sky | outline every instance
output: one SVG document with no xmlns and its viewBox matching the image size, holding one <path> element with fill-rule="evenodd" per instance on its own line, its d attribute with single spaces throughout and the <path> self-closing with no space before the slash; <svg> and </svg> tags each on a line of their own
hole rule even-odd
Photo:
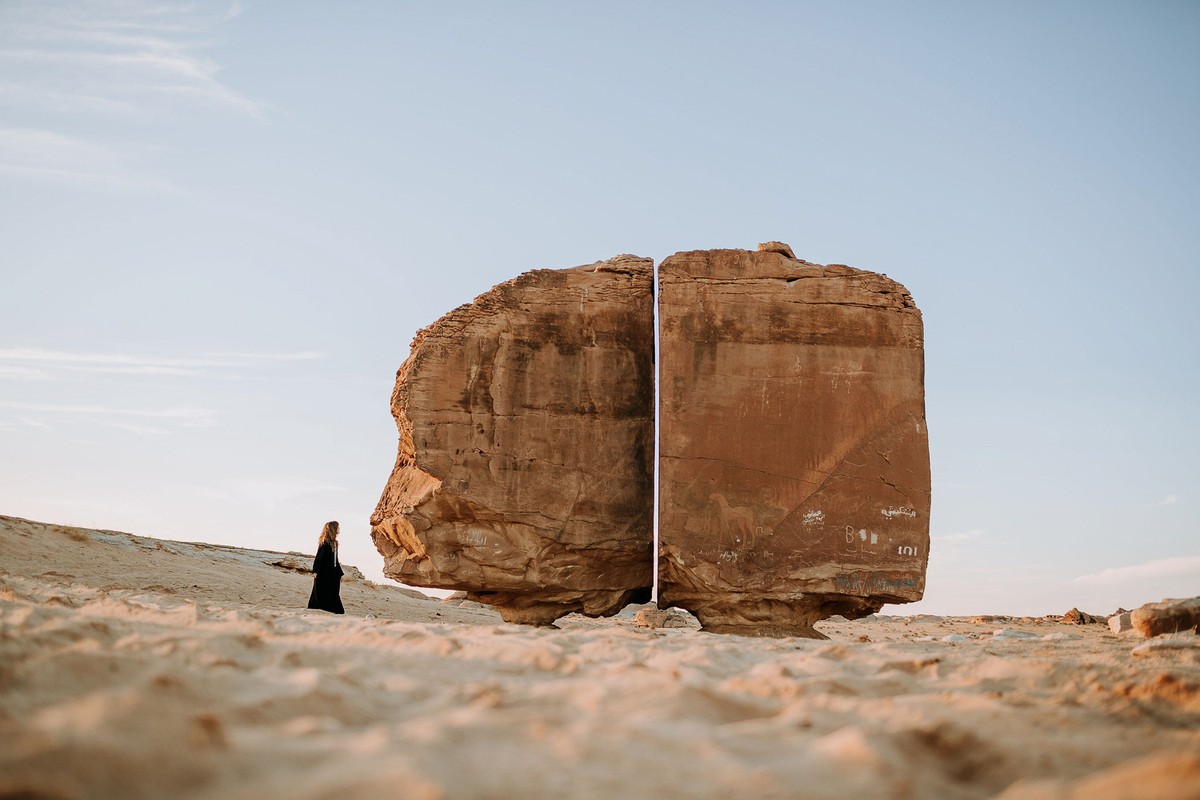
<svg viewBox="0 0 1200 800">
<path fill-rule="evenodd" d="M 369 518 L 396 458 L 390 392 L 415 330 L 526 269 L 566 267 L 630 253 L 660 260 L 677 251 L 787 241 L 802 259 L 874 269 L 906 284 L 924 315 L 933 499 L 927 599 L 888 613 L 1000 614 L 1105 613 L 1170 596 L 1200 596 L 1200 313 L 1200 4 L 1192 2 L 831 2 L 379 3 L 0 0 L 0 514 L 238 546 L 311 552 L 325 519 L 342 521 L 342 559 L 380 580 L 382 562 L 369 540 Z"/>
</svg>

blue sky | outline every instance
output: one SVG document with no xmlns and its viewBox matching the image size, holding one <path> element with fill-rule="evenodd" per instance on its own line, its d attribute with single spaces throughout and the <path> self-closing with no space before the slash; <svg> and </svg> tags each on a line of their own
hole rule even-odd
<svg viewBox="0 0 1200 800">
<path fill-rule="evenodd" d="M 1076 605 L 1094 613 L 1200 591 L 1199 424 L 1200 262 L 1200 6 L 1189 2 L 412 4 L 35 2 L 0 2 L 0 209 L 0 513 L 243 546 L 309 551 L 324 519 L 343 521 L 344 559 L 380 576 L 366 523 L 396 456 L 388 396 L 415 329 L 525 269 L 574 266 L 626 252 L 660 259 L 679 250 L 787 241 L 803 259 L 873 268 L 906 284 L 925 314 L 928 408 L 934 488 L 928 599 L 900 610 L 936 613 L 1060 613 Z"/>
</svg>

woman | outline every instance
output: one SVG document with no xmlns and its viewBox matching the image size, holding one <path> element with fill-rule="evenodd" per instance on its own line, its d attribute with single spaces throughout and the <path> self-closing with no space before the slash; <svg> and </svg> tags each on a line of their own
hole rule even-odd
<svg viewBox="0 0 1200 800">
<path fill-rule="evenodd" d="M 344 615 L 344 609 L 340 597 L 340 580 L 344 573 L 340 566 L 337 550 L 337 538 L 339 531 L 338 521 L 330 521 L 325 524 L 319 539 L 317 552 L 312 569 L 315 575 L 313 588 L 308 603 L 308 609 L 318 609 Z"/>
</svg>

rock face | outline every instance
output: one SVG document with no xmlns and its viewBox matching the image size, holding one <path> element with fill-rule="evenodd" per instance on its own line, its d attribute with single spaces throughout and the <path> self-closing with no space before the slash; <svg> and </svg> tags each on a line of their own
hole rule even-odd
<svg viewBox="0 0 1200 800">
<path fill-rule="evenodd" d="M 767 243 L 760 251 L 722 250 L 677 253 L 660 265 L 660 606 L 680 606 L 697 615 L 706 630 L 747 634 L 820 636 L 811 624 L 836 613 L 853 619 L 876 611 L 884 604 L 916 601 L 923 595 L 929 543 L 930 471 L 924 412 L 922 318 L 905 288 L 887 277 L 839 265 L 822 266 L 793 259 L 786 245 Z"/>
<path fill-rule="evenodd" d="M 372 519 L 372 538 L 385 559 L 384 574 L 407 584 L 465 590 L 469 599 L 494 605 L 507 621 L 543 624 L 574 610 L 591 615 L 611 615 L 630 602 L 648 600 L 652 581 L 653 371 L 652 261 L 632 256 L 564 270 L 536 270 L 499 285 L 419 332 L 399 373 L 391 407 L 401 436 L 396 465 Z"/>
<path fill-rule="evenodd" d="M 1132 626 L 1143 636 L 1152 637 L 1164 634 L 1191 631 L 1200 632 L 1200 597 L 1185 599 L 1170 599 L 1155 603 L 1148 603 L 1132 611 L 1130 615 Z"/>
<path fill-rule="evenodd" d="M 797 260 L 793 251 L 789 245 L 785 243 L 776 241 L 759 243 L 757 249 L 760 252 L 775 252 L 794 260 Z"/>
<path fill-rule="evenodd" d="M 1097 624 L 1106 621 L 1104 618 L 1081 611 L 1077 608 L 1073 608 L 1062 616 L 1061 621 L 1066 624 L 1075 624 L 1079 625 L 1086 624 Z"/>
<path fill-rule="evenodd" d="M 659 606 L 687 608 L 709 631 L 819 637 L 812 623 L 836 613 L 851 619 L 923 596 L 929 539 L 930 472 L 924 413 L 922 320 L 906 289 L 886 277 L 836 264 L 823 267 L 798 260 L 786 243 L 766 242 L 757 250 L 688 251 L 668 258 L 660 267 L 661 376 Z M 400 435 L 398 461 L 372 519 L 372 535 L 389 576 L 408 584 L 465 590 L 468 599 L 494 605 L 509 622 L 547 623 L 571 611 L 603 616 L 648 597 L 652 581 L 653 375 L 652 262 L 625 256 L 569 270 L 531 272 L 494 288 L 417 334 L 408 360 L 400 368 L 392 404 Z"/>
</svg>

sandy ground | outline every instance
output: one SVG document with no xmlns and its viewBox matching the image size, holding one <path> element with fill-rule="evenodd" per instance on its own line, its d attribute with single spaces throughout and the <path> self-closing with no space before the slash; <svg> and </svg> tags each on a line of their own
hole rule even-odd
<svg viewBox="0 0 1200 800">
<path fill-rule="evenodd" d="M 681 628 L 637 628 L 631 609 L 608 621 L 569 616 L 555 628 L 512 626 L 475 604 L 437 601 L 407 590 L 371 584 L 352 572 L 343 585 L 345 617 L 305 610 L 311 557 L 169 541 L 0 517 L 0 800 L 51 798 L 713 798 L 1200 798 L 1200 637 L 1190 634 L 1148 640 L 1111 633 L 1105 625 L 1066 625 L 1050 619 L 887 617 L 819 625 L 832 640 L 756 639 L 702 633 L 688 617 Z"/>
</svg>

